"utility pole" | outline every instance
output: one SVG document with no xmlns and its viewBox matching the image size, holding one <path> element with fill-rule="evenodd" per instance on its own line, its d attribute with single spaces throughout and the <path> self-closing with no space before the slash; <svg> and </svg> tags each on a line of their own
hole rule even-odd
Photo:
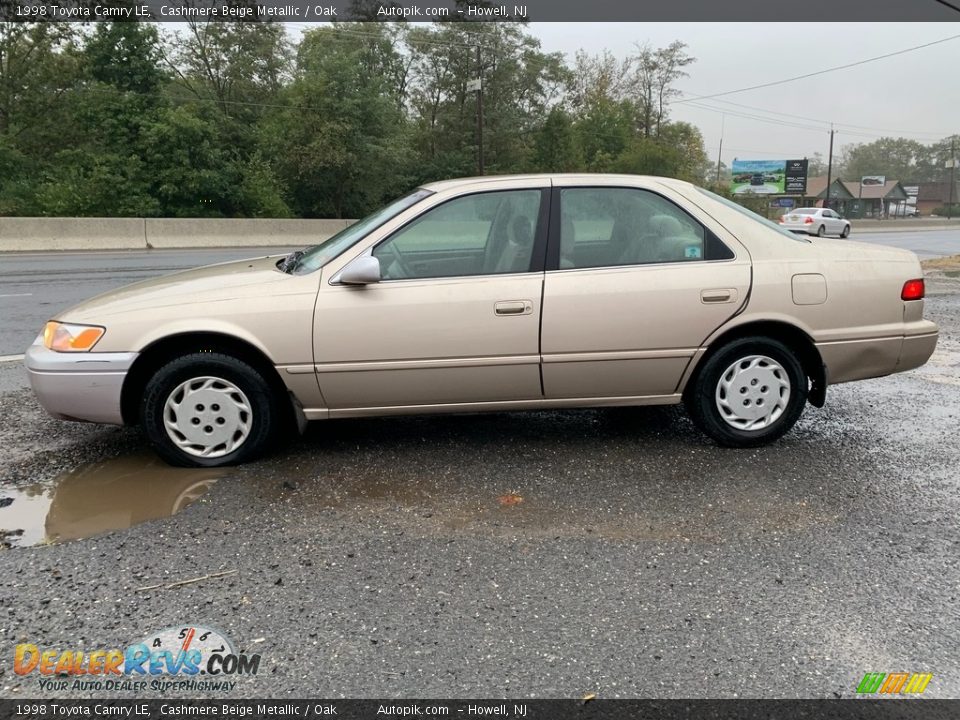
<svg viewBox="0 0 960 720">
<path fill-rule="evenodd" d="M 835 132 L 833 128 L 833 124 L 831 123 L 830 139 L 828 163 L 828 169 L 826 193 L 826 197 L 824 203 L 824 207 L 829 208 L 830 206 L 830 193 L 832 181 L 832 168 L 833 158 L 834 138 Z"/>
<path fill-rule="evenodd" d="M 956 155 L 956 136 L 951 137 L 951 155 L 950 162 L 951 172 L 950 177 L 949 200 L 947 207 L 948 220 L 952 219 L 952 211 L 955 197 L 957 156 Z"/>
<path fill-rule="evenodd" d="M 721 133 L 716 171 L 716 185 L 719 189 L 720 179 L 722 159 L 722 150 L 725 131 L 725 114 L 722 114 L 722 124 Z"/>
<path fill-rule="evenodd" d="M 477 79 L 476 83 L 477 97 L 477 125 L 478 147 L 478 156 L 477 160 L 478 170 L 478 175 L 483 176 L 484 172 L 483 128 L 483 100 L 481 48 L 479 44 L 476 47 Z"/>
</svg>

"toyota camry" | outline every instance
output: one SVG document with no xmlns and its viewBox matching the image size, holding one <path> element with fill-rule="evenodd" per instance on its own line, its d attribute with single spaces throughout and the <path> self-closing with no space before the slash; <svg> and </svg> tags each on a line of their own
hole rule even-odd
<svg viewBox="0 0 960 720">
<path fill-rule="evenodd" d="M 140 425 L 158 453 L 172 464 L 206 466 L 240 463 L 262 454 L 291 427 L 346 417 L 683 403 L 698 427 L 721 446 L 746 447 L 770 443 L 791 429 L 807 405 L 824 406 L 828 386 L 910 370 L 927 362 L 937 342 L 938 327 L 923 317 L 925 287 L 916 255 L 896 248 L 796 235 L 732 202 L 683 181 L 652 177 L 601 175 L 534 175 L 463 179 L 426 184 L 308 250 L 187 270 L 112 291 L 57 314 L 27 351 L 25 361 L 38 401 L 57 419 Z"/>
</svg>

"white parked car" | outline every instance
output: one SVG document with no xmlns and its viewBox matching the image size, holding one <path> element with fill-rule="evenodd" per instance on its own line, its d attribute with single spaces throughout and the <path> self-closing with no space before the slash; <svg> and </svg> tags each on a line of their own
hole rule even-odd
<svg viewBox="0 0 960 720">
<path fill-rule="evenodd" d="M 920 217 L 920 213 L 916 205 L 912 205 L 908 203 L 902 203 L 891 206 L 889 215 L 892 217 Z"/>
<path fill-rule="evenodd" d="M 785 229 L 795 232 L 822 237 L 828 235 L 835 235 L 845 239 L 849 236 L 851 231 L 851 225 L 849 221 L 843 218 L 834 211 L 827 208 L 799 208 L 790 211 L 782 216 L 779 221 L 780 225 Z"/>
</svg>

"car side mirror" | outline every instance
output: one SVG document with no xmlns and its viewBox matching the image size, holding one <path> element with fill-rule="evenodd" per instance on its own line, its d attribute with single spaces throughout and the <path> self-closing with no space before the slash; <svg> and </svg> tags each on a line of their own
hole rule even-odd
<svg viewBox="0 0 960 720">
<path fill-rule="evenodd" d="M 356 258 L 349 263 L 333 278 L 331 282 L 349 285 L 364 285 L 378 283 L 381 279 L 381 270 L 378 258 L 368 255 Z"/>
</svg>

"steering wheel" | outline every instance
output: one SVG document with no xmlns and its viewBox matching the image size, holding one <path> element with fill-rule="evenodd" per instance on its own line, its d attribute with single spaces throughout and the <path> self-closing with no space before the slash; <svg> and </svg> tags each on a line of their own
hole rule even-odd
<svg viewBox="0 0 960 720">
<path fill-rule="evenodd" d="M 390 264 L 395 264 L 401 275 L 400 277 L 386 278 L 389 279 L 405 279 L 415 277 L 415 273 L 412 267 L 410 266 L 396 242 L 392 242 L 385 246 L 386 253 L 391 257 Z"/>
</svg>

